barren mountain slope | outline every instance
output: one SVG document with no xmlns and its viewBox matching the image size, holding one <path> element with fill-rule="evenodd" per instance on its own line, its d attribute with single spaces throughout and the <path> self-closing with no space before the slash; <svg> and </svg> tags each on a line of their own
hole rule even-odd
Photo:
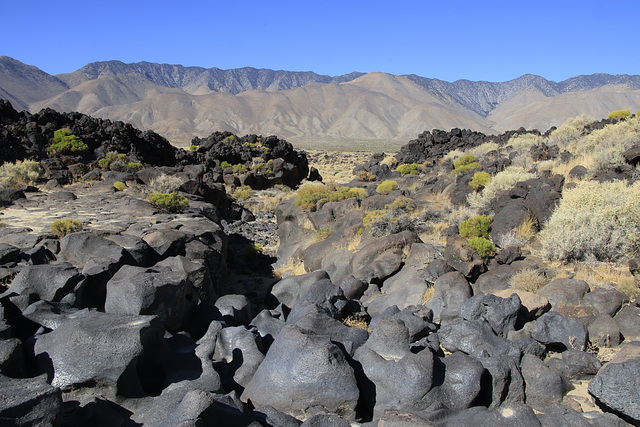
<svg viewBox="0 0 640 427">
<path fill-rule="evenodd" d="M 528 129 L 538 129 L 543 131 L 553 126 L 558 126 L 566 122 L 569 118 L 584 114 L 597 118 L 606 117 L 611 111 L 623 108 L 632 108 L 633 113 L 640 104 L 640 89 L 631 90 L 625 85 L 617 85 L 613 86 L 606 86 L 588 91 L 566 93 L 550 98 L 534 90 L 526 91 L 498 106 L 487 117 L 496 124 L 492 128 L 500 132 L 522 126 Z"/>
</svg>

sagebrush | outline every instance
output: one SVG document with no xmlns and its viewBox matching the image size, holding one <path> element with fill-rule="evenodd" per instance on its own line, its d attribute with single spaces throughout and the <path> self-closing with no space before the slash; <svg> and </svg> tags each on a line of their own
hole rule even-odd
<svg viewBox="0 0 640 427">
<path fill-rule="evenodd" d="M 538 235 L 545 254 L 548 258 L 568 261 L 594 259 L 601 261 L 616 261 L 630 255 L 637 254 L 640 249 L 640 182 L 629 185 L 621 181 L 605 182 L 586 181 L 577 183 L 574 188 L 566 188 L 563 193 L 563 197 L 544 229 Z"/>
</svg>

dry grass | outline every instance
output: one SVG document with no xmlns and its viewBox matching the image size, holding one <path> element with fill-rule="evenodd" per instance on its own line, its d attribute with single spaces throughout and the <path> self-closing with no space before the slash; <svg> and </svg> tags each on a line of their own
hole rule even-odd
<svg viewBox="0 0 640 427">
<path fill-rule="evenodd" d="M 535 293 L 547 284 L 547 280 L 545 276 L 541 274 L 538 270 L 532 269 L 524 269 L 512 275 L 509 281 L 511 287 L 515 289 Z"/>
<path fill-rule="evenodd" d="M 434 295 L 435 293 L 435 289 L 433 285 L 432 284 L 428 284 L 423 295 L 422 299 L 422 303 L 423 305 L 429 301 Z"/>
<path fill-rule="evenodd" d="M 618 264 L 601 262 L 596 264 L 588 265 L 584 263 L 575 264 L 573 268 L 575 279 L 583 280 L 589 284 L 591 290 L 608 286 L 612 284 L 621 292 L 632 298 L 640 296 L 640 290 L 636 285 L 634 277 L 629 271 L 628 267 L 622 263 Z"/>
<path fill-rule="evenodd" d="M 343 319 L 342 323 L 349 327 L 354 328 L 366 330 L 366 331 L 371 332 L 371 328 L 370 330 L 369 325 L 364 319 L 351 315 Z"/>
<path fill-rule="evenodd" d="M 313 237 L 313 241 L 317 243 L 325 240 L 330 236 L 332 231 L 332 227 L 328 226 L 330 227 L 323 227 L 317 230 Z"/>
<path fill-rule="evenodd" d="M 569 172 L 576 166 L 580 165 L 585 167 L 586 169 L 591 170 L 595 167 L 596 162 L 592 153 L 586 153 L 584 154 L 575 156 L 565 163 L 558 161 L 557 160 L 551 169 L 553 174 L 558 174 L 563 175 L 568 182 L 579 181 L 574 178 L 569 178 Z"/>
<path fill-rule="evenodd" d="M 441 220 L 440 222 L 430 223 L 431 227 L 432 227 L 431 231 L 420 233 L 419 237 L 423 243 L 432 244 L 446 244 L 446 238 L 442 237 L 441 234 L 444 229 L 450 226 L 450 224 Z"/>
<path fill-rule="evenodd" d="M 278 265 L 274 270 L 274 278 L 279 279 L 285 276 L 295 276 L 302 275 L 307 273 L 303 260 L 296 258 L 290 258 L 286 263 Z"/>
<path fill-rule="evenodd" d="M 534 218 L 527 216 L 523 222 L 516 228 L 515 232 L 517 238 L 526 242 L 530 241 L 537 233 L 537 222 Z"/>
</svg>

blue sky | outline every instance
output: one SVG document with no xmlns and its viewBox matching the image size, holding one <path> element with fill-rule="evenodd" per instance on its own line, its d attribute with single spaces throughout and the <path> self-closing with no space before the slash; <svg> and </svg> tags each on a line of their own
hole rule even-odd
<svg viewBox="0 0 640 427">
<path fill-rule="evenodd" d="M 638 19 L 640 15 L 640 2 L 570 1 L 404 1 L 303 1 L 136 1 L 38 1 L 21 2 L 6 0 L 0 6 L 3 25 L 0 53 L 53 74 L 71 72 L 93 61 L 120 60 L 127 63 L 143 61 L 227 69 L 245 66 L 296 71 L 313 71 L 320 74 L 339 75 L 354 71 L 417 75 L 449 81 L 460 79 L 495 81 L 507 81 L 525 74 L 536 74 L 557 82 L 583 73 L 640 74 Z"/>
</svg>

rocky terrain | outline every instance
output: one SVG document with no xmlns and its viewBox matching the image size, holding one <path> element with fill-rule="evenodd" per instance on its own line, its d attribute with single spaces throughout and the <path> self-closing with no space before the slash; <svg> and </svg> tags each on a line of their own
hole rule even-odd
<svg viewBox="0 0 640 427">
<path fill-rule="evenodd" d="M 18 113 L 7 102 L 0 104 L 1 203 L 0 220 L 0 419 L 3 425 L 105 426 L 166 425 L 300 426 L 349 425 L 457 426 L 470 424 L 500 426 L 639 425 L 640 311 L 639 266 L 637 236 L 640 193 L 640 127 L 638 117 L 597 121 L 581 118 L 543 134 L 522 129 L 495 136 L 464 130 L 424 132 L 395 154 L 303 153 L 279 138 L 218 132 L 193 141 L 189 150 L 173 148 L 162 136 L 123 123 L 48 110 L 36 114 Z M 587 188 L 592 192 L 579 208 L 601 221 L 597 234 L 587 235 L 588 217 L 579 220 L 584 238 L 554 227 L 573 199 Z M 53 149 L 63 128 L 87 145 L 64 153 Z M 181 196 L 187 201 L 178 207 L 158 205 L 149 194 L 158 192 Z M 25 158 L 39 170 L 31 179 L 15 172 Z M 51 224 L 66 217 L 81 223 L 63 232 Z M 606 195 L 613 193 L 620 206 L 610 207 Z"/>
<path fill-rule="evenodd" d="M 574 77 L 561 82 L 549 81 L 539 76 L 527 75 L 505 82 L 493 82 L 461 80 L 450 82 L 413 75 L 400 76 L 382 73 L 354 73 L 333 77 L 307 72 L 278 71 L 248 68 L 225 70 L 143 62 L 130 64 L 114 61 L 91 63 L 73 72 L 52 76 L 37 68 L 5 56 L 0 58 L 0 96 L 10 101 L 16 109 L 36 112 L 46 107 L 63 112 L 77 111 L 97 117 L 130 123 L 139 128 L 158 132 L 175 143 L 186 144 L 195 136 L 202 137 L 216 131 L 227 131 L 238 134 L 275 134 L 305 148 L 331 150 L 334 145 L 340 150 L 377 151 L 365 146 L 378 143 L 393 144 L 394 151 L 424 130 L 464 128 L 486 133 L 499 133 L 521 127 L 545 130 L 581 113 L 601 118 L 616 108 L 640 109 L 640 76 L 598 74 Z"/>
</svg>

